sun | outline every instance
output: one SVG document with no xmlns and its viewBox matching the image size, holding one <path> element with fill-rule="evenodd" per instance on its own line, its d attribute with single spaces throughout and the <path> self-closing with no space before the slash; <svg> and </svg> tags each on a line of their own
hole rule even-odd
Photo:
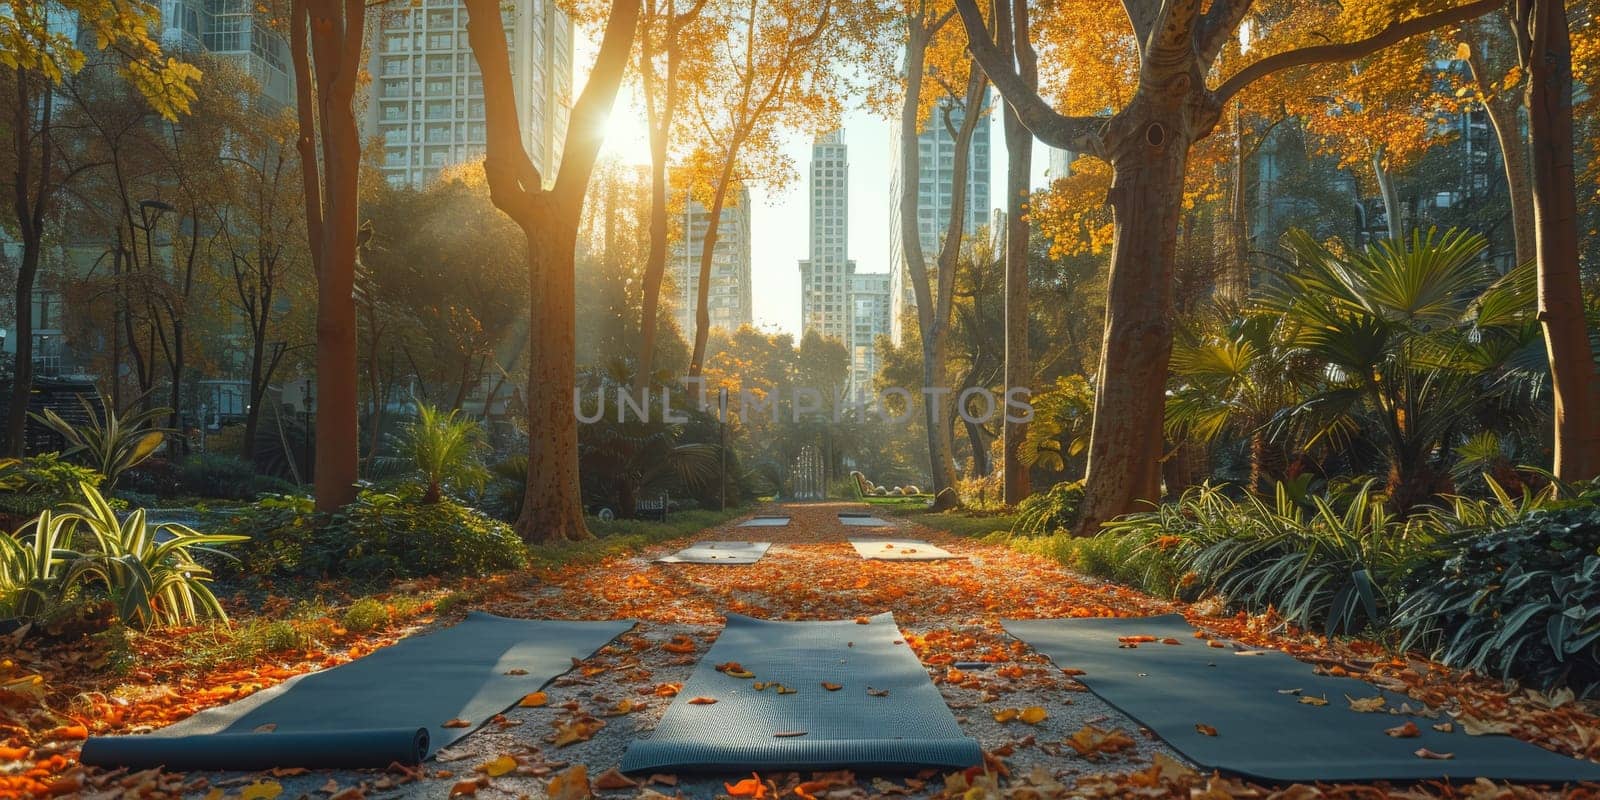
<svg viewBox="0 0 1600 800">
<path fill-rule="evenodd" d="M 602 157 L 614 159 L 626 165 L 647 165 L 651 163 L 648 128 L 643 103 L 635 102 L 632 91 L 623 93 L 617 98 L 605 127 L 605 138 L 601 151 Z"/>
</svg>

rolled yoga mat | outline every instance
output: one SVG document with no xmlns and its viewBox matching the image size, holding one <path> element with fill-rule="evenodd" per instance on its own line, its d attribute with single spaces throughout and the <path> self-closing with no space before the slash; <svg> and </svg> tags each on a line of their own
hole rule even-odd
<svg viewBox="0 0 1600 800">
<path fill-rule="evenodd" d="M 175 770 L 254 770 L 275 767 L 340 768 L 383 768 L 394 762 L 415 765 L 510 707 L 635 625 L 633 621 L 584 622 L 512 619 L 476 612 L 456 626 L 409 638 L 338 667 L 296 677 L 231 704 L 206 710 L 150 734 L 90 738 L 83 746 L 81 760 L 88 765 L 139 769 L 162 766 Z M 443 727 L 452 720 L 466 720 L 465 727 Z"/>
<path fill-rule="evenodd" d="M 891 614 L 873 616 L 865 626 L 852 621 L 772 622 L 731 614 L 722 633 L 676 697 L 653 732 L 630 743 L 620 765 L 623 771 L 721 771 L 858 769 L 963 768 L 982 763 L 978 742 L 964 735 L 918 658 L 907 646 Z M 741 678 L 716 668 L 732 661 L 754 677 Z M 715 699 L 716 703 L 694 703 L 697 698 Z M 823 681 L 840 687 L 830 692 Z M 779 684 L 794 693 L 779 693 Z"/>
<path fill-rule="evenodd" d="M 741 565 L 752 564 L 760 560 L 769 548 L 771 542 L 725 541 L 708 541 L 695 543 L 672 554 L 655 559 L 659 563 L 684 563 Z"/>
<path fill-rule="evenodd" d="M 1126 713 L 1199 766 L 1273 782 L 1325 782 L 1450 780 L 1470 781 L 1480 777 L 1504 781 L 1555 783 L 1600 780 L 1600 764 L 1577 760 L 1504 735 L 1469 736 L 1456 721 L 1450 734 L 1432 727 L 1450 719 L 1386 713 L 1407 703 L 1415 710 L 1422 704 L 1397 693 L 1385 692 L 1361 680 L 1314 674 L 1312 666 L 1277 650 L 1211 648 L 1179 614 L 1134 618 L 1002 620 L 1006 630 L 1062 667 L 1085 671 L 1075 678 L 1112 706 Z M 1357 712 L 1349 700 L 1379 697 L 1385 697 L 1384 711 Z M 1385 732 L 1409 722 L 1416 724 L 1417 737 L 1393 737 Z M 1423 748 L 1450 759 L 1423 758 L 1415 754 Z M 1118 641 L 1122 637 L 1157 637 L 1154 642 Z M 1300 702 L 1302 696 L 1326 701 L 1326 706 Z"/>
</svg>

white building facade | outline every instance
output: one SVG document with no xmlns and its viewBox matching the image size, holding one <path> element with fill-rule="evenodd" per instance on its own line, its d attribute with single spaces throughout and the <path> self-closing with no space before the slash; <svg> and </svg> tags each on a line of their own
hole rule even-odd
<svg viewBox="0 0 1600 800">
<path fill-rule="evenodd" d="M 455 0 L 422 0 L 414 4 L 386 10 L 375 18 L 370 69 L 373 76 L 362 136 L 382 138 L 381 172 L 392 185 L 422 188 L 447 168 L 482 158 L 487 144 L 482 79 L 466 34 L 467 11 Z M 513 87 L 525 149 L 547 183 L 553 181 L 567 129 L 572 99 L 573 23 L 551 0 L 515 0 L 503 14 L 512 69 Z"/>
</svg>

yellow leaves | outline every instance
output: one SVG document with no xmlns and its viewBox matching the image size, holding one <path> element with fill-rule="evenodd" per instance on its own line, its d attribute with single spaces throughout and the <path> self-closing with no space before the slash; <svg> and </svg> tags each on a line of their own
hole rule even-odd
<svg viewBox="0 0 1600 800">
<path fill-rule="evenodd" d="M 519 707 L 530 708 L 542 707 L 548 704 L 548 697 L 546 692 L 542 691 L 537 691 L 526 695 L 518 703 Z"/>
<path fill-rule="evenodd" d="M 613 767 L 594 779 L 592 788 L 605 791 L 612 791 L 638 787 L 639 783 L 622 774 L 617 767 Z"/>
<path fill-rule="evenodd" d="M 585 765 L 577 764 L 552 778 L 546 790 L 548 800 L 585 800 L 593 795 Z"/>
<path fill-rule="evenodd" d="M 626 715 L 635 711 L 642 707 L 631 699 L 623 699 L 610 709 L 605 712 L 605 716 L 621 716 Z"/>
<path fill-rule="evenodd" d="M 590 740 L 594 734 L 606 725 L 605 721 L 585 717 L 556 723 L 556 732 L 553 742 L 557 747 L 565 747 L 580 742 Z"/>
<path fill-rule="evenodd" d="M 1381 695 L 1363 698 L 1353 698 L 1346 694 L 1351 711 L 1366 713 L 1379 712 L 1385 709 L 1387 703 L 1385 698 Z"/>
<path fill-rule="evenodd" d="M 1309 696 L 1301 696 L 1297 702 L 1308 705 L 1319 706 L 1324 706 L 1328 705 L 1328 701 L 1325 697 Z"/>
<path fill-rule="evenodd" d="M 1036 725 L 1048 718 L 1048 711 L 1041 706 L 1032 706 L 1025 708 L 1005 708 L 995 711 L 992 715 L 995 721 L 999 723 L 1005 723 L 1013 721 L 1020 721 L 1030 725 Z"/>
<path fill-rule="evenodd" d="M 240 792 L 239 800 L 273 800 L 282 794 L 283 789 L 280 783 L 273 781 L 260 781 L 243 787 Z"/>
<path fill-rule="evenodd" d="M 502 755 L 492 760 L 479 766 L 478 770 L 491 777 L 499 777 L 507 774 L 518 768 L 518 762 L 512 757 L 508 755 Z"/>
<path fill-rule="evenodd" d="M 1463 732 L 1472 736 L 1495 735 L 1510 735 L 1513 731 L 1514 725 L 1505 721 L 1481 719 L 1467 714 L 1461 714 L 1456 717 L 1456 721 L 1460 724 Z"/>
<path fill-rule="evenodd" d="M 1105 730 L 1092 725 L 1086 725 L 1067 739 L 1065 743 L 1074 749 L 1079 755 L 1092 760 L 1097 758 L 1101 754 L 1111 754 L 1135 747 L 1135 742 L 1128 736 L 1119 730 Z"/>
</svg>

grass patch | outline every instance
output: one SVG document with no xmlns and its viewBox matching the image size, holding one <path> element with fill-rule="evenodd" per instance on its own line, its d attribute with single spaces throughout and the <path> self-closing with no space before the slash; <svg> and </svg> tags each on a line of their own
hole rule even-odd
<svg viewBox="0 0 1600 800">
<path fill-rule="evenodd" d="M 342 615 L 341 624 L 349 631 L 357 633 L 369 632 L 387 624 L 390 618 L 388 607 L 384 603 L 372 598 L 364 598 L 357 601 L 347 608 Z"/>
<path fill-rule="evenodd" d="M 1015 514 L 980 512 L 960 510 L 936 513 L 923 510 L 916 512 L 908 510 L 895 514 L 919 524 L 959 536 L 969 538 L 987 539 L 996 534 L 1005 535 L 1011 530 L 1016 518 Z"/>
<path fill-rule="evenodd" d="M 728 521 L 746 513 L 745 508 L 730 508 L 723 511 L 711 510 L 691 510 L 672 513 L 665 522 L 633 519 L 602 520 L 591 517 L 586 521 L 595 538 L 590 540 L 558 543 L 529 548 L 529 561 L 535 568 L 551 568 L 596 562 L 613 555 L 639 549 L 656 543 L 686 536 Z"/>
</svg>

